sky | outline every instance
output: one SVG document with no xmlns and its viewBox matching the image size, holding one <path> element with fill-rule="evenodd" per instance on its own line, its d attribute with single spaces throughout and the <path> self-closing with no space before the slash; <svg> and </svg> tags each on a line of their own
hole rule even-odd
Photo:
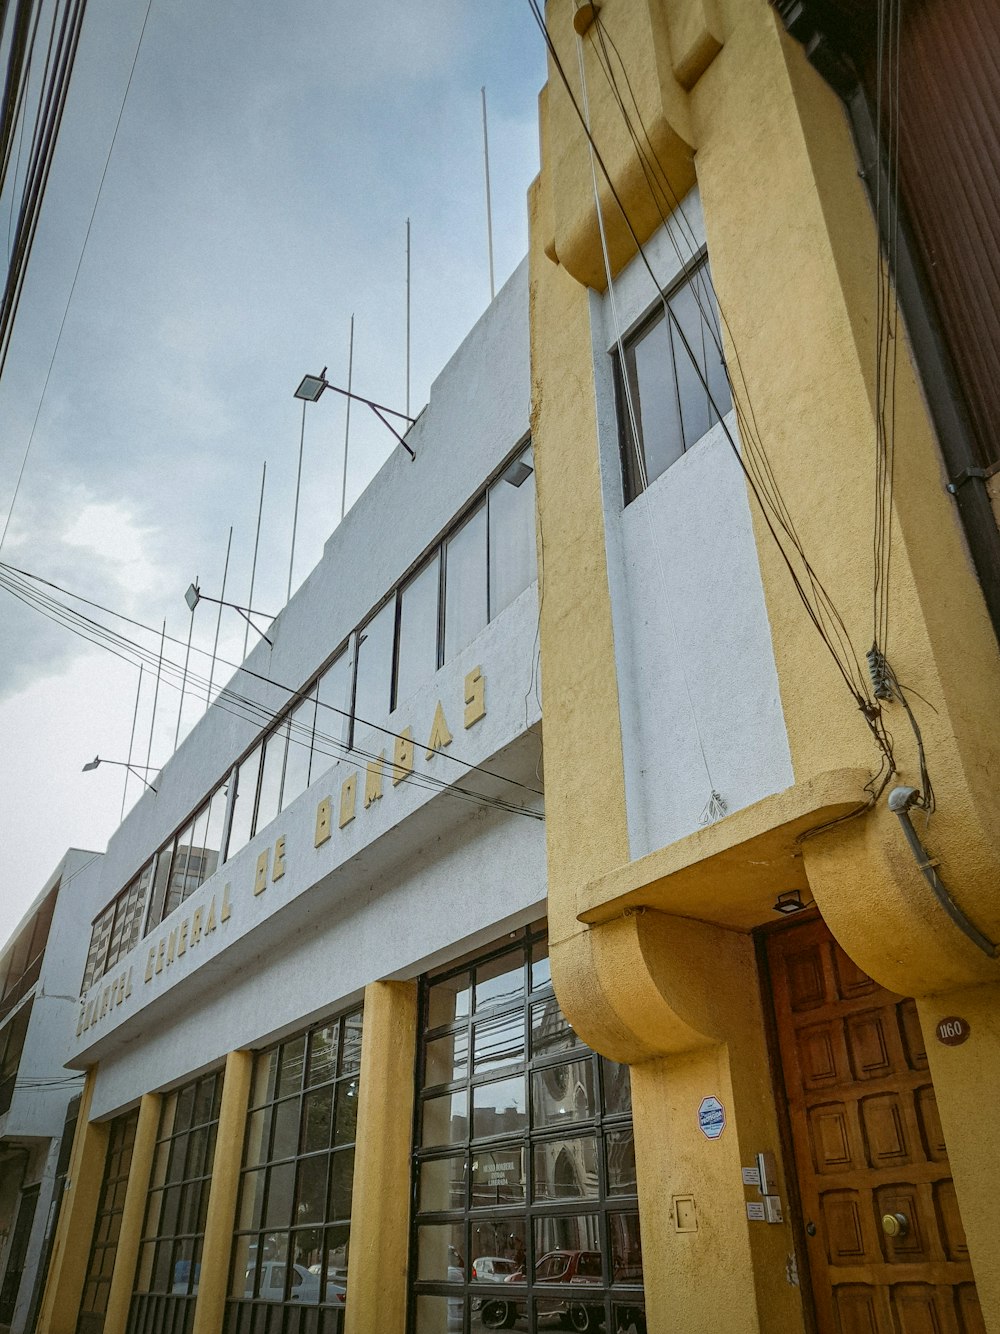
<svg viewBox="0 0 1000 1334">
<path fill-rule="evenodd" d="M 411 414 L 425 404 L 431 382 L 490 301 L 480 88 L 487 88 L 496 281 L 498 289 L 527 251 L 526 190 L 538 168 L 537 95 L 545 77 L 544 50 L 526 0 L 427 0 L 417 7 L 394 0 L 298 0 L 291 6 L 256 0 L 152 0 L 143 32 L 147 0 L 89 0 L 75 71 L 0 394 L 0 529 L 7 517 L 25 450 L 30 446 L 0 560 L 67 589 L 185 642 L 190 624 L 183 592 L 197 576 L 204 593 L 221 597 L 229 529 L 234 529 L 224 596 L 244 605 L 248 599 L 263 464 L 267 470 L 253 606 L 274 615 L 286 601 L 302 411 L 292 392 L 307 371 L 346 384 L 351 315 L 355 318 L 353 389 L 403 411 L 406 397 L 406 218 L 411 220 Z M 154 705 L 155 677 L 78 638 L 0 588 L 0 941 L 5 940 L 71 845 L 101 851 L 142 785 L 111 764 L 80 772 L 94 755 L 159 767 L 173 752 L 181 695 L 164 684 Z M 293 590 L 315 564 L 340 514 L 345 400 L 328 393 L 306 413 Z M 356 404 L 351 413 L 348 507 L 396 445 L 372 415 Z M 219 659 L 241 659 L 245 623 L 203 601 L 194 616 L 194 648 L 210 652 L 219 624 Z M 179 722 L 181 739 L 206 708 L 189 694 Z M 10 193 L 0 196 L 0 234 L 7 219 Z M 158 638 L 130 630 L 155 651 Z"/>
</svg>

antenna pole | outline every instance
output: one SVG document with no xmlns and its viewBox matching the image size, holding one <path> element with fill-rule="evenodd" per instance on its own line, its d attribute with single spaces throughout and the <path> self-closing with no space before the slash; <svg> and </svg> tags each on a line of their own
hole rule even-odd
<svg viewBox="0 0 1000 1334">
<path fill-rule="evenodd" d="M 491 302 L 495 297 L 495 284 L 491 195 L 487 115 L 486 91 L 484 85 L 481 90 L 485 180 L 487 227 L 489 269 Z"/>
<path fill-rule="evenodd" d="M 131 770 L 131 765 L 137 718 L 142 686 L 143 668 L 140 664 L 139 672 L 128 754 L 128 762 L 125 767 L 126 768 L 120 817 L 120 823 L 124 818 L 125 806 L 127 794 L 128 780 Z"/>
<path fill-rule="evenodd" d="M 294 560 L 299 503 L 304 441 L 304 434 L 306 407 L 306 401 L 303 400 L 301 429 L 295 497 L 293 516 L 293 524 L 287 593 L 286 602 L 291 600 L 292 576 Z"/>
<path fill-rule="evenodd" d="M 347 400 L 344 448 L 341 508 L 340 518 L 343 522 L 346 508 L 346 489 L 350 422 L 353 362 L 354 330 L 354 314 L 352 313 L 350 320 L 349 353 L 349 360 L 347 386 L 348 395 Z"/>
<path fill-rule="evenodd" d="M 407 217 L 406 224 L 406 396 L 406 416 L 410 417 L 411 348 L 411 221 Z"/>
<path fill-rule="evenodd" d="M 195 608 L 191 607 L 189 630 L 182 680 L 174 744 L 174 752 L 177 748 L 182 716 L 186 684 L 193 632 L 194 614 Z M 198 577 L 196 574 L 194 583 L 198 587 Z"/>
<path fill-rule="evenodd" d="M 224 604 L 233 530 L 230 525 L 222 582 L 221 595 L 219 603 L 216 628 L 212 656 L 209 682 L 206 697 L 206 714 L 211 704 L 211 695 L 214 682 L 214 675 L 221 624 L 222 611 Z"/>
<path fill-rule="evenodd" d="M 165 640 L 166 621 L 164 617 L 161 632 L 161 636 L 153 703 L 147 751 L 146 769 L 148 772 L 151 767 L 150 763 L 160 682 L 162 669 L 163 655 Z"/>
<path fill-rule="evenodd" d="M 253 556 L 248 603 L 248 608 L 253 606 L 255 580 L 263 505 L 266 474 L 266 459 L 263 464 L 258 513 Z M 248 621 L 244 633 L 243 660 L 247 655 L 247 647 L 250 622 Z"/>
</svg>

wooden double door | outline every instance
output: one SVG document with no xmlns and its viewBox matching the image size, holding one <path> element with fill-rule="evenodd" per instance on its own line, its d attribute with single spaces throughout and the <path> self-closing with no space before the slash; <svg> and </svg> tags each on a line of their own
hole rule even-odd
<svg viewBox="0 0 1000 1334">
<path fill-rule="evenodd" d="M 845 955 L 820 919 L 775 932 L 767 941 L 778 1040 L 819 1334 L 979 1334 L 984 1328 L 915 1003 L 883 990 Z"/>
</svg>

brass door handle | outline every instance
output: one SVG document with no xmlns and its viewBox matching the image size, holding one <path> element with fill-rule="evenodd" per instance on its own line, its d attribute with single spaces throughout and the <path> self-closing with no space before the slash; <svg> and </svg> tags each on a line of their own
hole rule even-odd
<svg viewBox="0 0 1000 1334">
<path fill-rule="evenodd" d="M 900 1213 L 884 1214 L 881 1221 L 884 1234 L 891 1238 L 901 1238 L 906 1236 L 910 1229 L 909 1220 L 905 1214 Z"/>
<path fill-rule="evenodd" d="M 817 1228 L 815 1223 L 812 1220 L 806 1221 L 805 1230 L 809 1237 L 815 1237 L 817 1233 Z"/>
</svg>

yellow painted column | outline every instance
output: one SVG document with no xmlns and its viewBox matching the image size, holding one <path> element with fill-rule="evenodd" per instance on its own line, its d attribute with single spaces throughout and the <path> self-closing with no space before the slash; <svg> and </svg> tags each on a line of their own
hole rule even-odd
<svg viewBox="0 0 1000 1334">
<path fill-rule="evenodd" d="M 348 1272 L 345 1334 L 370 1334 L 374 1331 L 403 1331 L 406 1322 L 410 1202 L 410 1164 L 417 1030 L 417 987 L 415 983 L 375 982 L 365 990 L 361 1067 Z"/>
<path fill-rule="evenodd" d="M 141 1100 L 112 1279 L 109 1291 L 104 1324 L 104 1334 L 125 1334 L 133 1290 L 151 1171 L 160 1116 L 161 1096 L 147 1093 Z"/>
<path fill-rule="evenodd" d="M 36 1326 L 37 1334 L 74 1334 L 85 1283 L 91 1243 L 104 1172 L 109 1131 L 108 1124 L 93 1122 L 89 1119 L 97 1073 L 96 1065 L 87 1074 L 70 1160 L 66 1191 L 64 1196 L 45 1289 Z"/>
<path fill-rule="evenodd" d="M 238 1193 L 240 1169 L 253 1066 L 253 1053 L 238 1049 L 227 1056 L 201 1262 L 200 1279 L 192 1334 L 218 1334 L 223 1326 Z"/>
</svg>

